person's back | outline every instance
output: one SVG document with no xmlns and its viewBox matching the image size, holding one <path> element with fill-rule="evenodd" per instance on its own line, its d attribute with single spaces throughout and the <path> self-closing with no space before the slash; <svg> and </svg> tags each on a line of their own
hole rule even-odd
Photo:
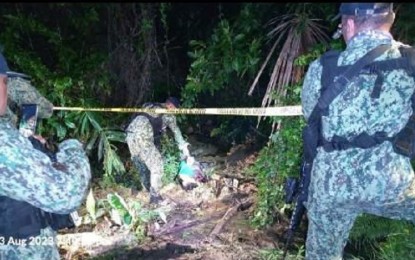
<svg viewBox="0 0 415 260">
<path fill-rule="evenodd" d="M 403 129 L 412 114 L 411 98 L 414 92 L 415 84 L 414 79 L 410 72 L 403 69 L 394 69 L 383 71 L 362 71 L 347 84 L 344 89 L 332 102 L 321 118 L 321 129 L 325 144 L 318 148 L 318 152 L 314 160 L 307 204 L 309 227 L 306 248 L 306 259 L 340 259 L 350 231 L 357 216 L 363 213 L 373 214 L 398 219 L 406 219 L 414 221 L 415 213 L 414 209 L 415 187 L 413 183 L 414 175 L 409 158 L 395 152 L 392 142 L 388 139 L 394 136 Z M 366 4 L 373 7 L 380 15 L 390 15 L 378 18 L 369 17 L 376 25 L 376 18 L 384 23 L 393 19 L 389 4 L 380 5 L 379 9 L 374 8 L 375 3 L 352 3 L 342 4 L 343 12 L 343 33 L 347 42 L 347 47 L 341 54 L 338 60 L 337 66 L 353 65 L 366 54 L 380 45 L 387 44 L 391 47 L 374 62 L 402 57 L 400 49 L 404 44 L 395 41 L 385 28 L 359 27 L 359 19 L 352 15 L 370 8 Z M 322 70 L 321 59 L 311 63 L 304 82 L 302 96 L 303 114 L 308 119 L 320 96 Z M 351 146 L 343 149 L 341 145 L 352 141 L 363 134 L 381 137 L 385 140 L 365 149 Z M 349 12 L 351 17 L 344 14 Z"/>
</svg>

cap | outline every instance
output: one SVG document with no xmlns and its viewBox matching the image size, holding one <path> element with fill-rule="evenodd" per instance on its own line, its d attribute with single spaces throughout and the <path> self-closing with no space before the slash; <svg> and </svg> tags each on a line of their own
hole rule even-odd
<svg viewBox="0 0 415 260">
<path fill-rule="evenodd" d="M 181 107 L 180 106 L 180 102 L 179 99 L 178 99 L 175 97 L 168 97 L 166 100 L 166 102 L 170 102 L 171 103 L 177 108 Z"/>
<path fill-rule="evenodd" d="M 356 16 L 365 15 L 386 14 L 392 12 L 393 12 L 393 3 L 343 3 L 340 5 L 339 14 L 332 20 L 337 19 L 343 15 L 351 15 Z"/>
<path fill-rule="evenodd" d="M 9 71 L 9 68 L 6 60 L 2 53 L 0 53 L 0 74 L 5 75 L 7 75 L 7 71 Z"/>
<path fill-rule="evenodd" d="M 31 78 L 30 76 L 25 74 L 13 71 L 7 71 L 6 73 L 9 79 L 10 78 L 14 78 L 16 77 L 21 78 L 26 80 L 30 80 Z"/>
</svg>

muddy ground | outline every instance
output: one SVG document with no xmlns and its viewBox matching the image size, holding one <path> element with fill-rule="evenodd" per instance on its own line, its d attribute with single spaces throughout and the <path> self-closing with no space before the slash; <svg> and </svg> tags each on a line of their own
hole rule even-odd
<svg viewBox="0 0 415 260">
<path fill-rule="evenodd" d="M 209 182 L 189 191 L 185 191 L 176 184 L 170 184 L 162 189 L 162 196 L 169 202 L 158 207 L 166 216 L 165 220 L 159 219 L 147 224 L 145 232 L 146 237 L 138 241 L 130 231 L 117 226 L 106 217 L 99 219 L 96 225 L 82 225 L 71 230 L 63 231 L 59 236 L 61 243 L 60 252 L 63 259 L 209 259 L 215 260 L 230 259 L 264 259 L 260 251 L 283 247 L 283 232 L 288 223 L 284 222 L 266 230 L 256 230 L 249 224 L 249 220 L 253 213 L 257 191 L 253 178 L 246 176 L 245 171 L 248 166 L 253 164 L 257 155 L 257 149 L 251 144 L 240 145 L 231 149 L 228 153 L 220 155 L 214 146 L 198 142 L 194 139 L 191 143 L 191 152 L 203 166 L 205 171 L 210 171 L 212 178 Z M 122 196 L 138 200 L 144 203 L 144 207 L 149 207 L 146 194 L 142 192 L 136 192 L 130 189 L 120 188 L 116 191 Z M 101 192 L 94 190 L 94 194 L 104 197 L 106 191 Z"/>
</svg>

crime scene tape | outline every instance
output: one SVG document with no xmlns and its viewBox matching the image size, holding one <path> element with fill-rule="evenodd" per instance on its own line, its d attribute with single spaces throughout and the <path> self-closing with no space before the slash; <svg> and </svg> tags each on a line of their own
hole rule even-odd
<svg viewBox="0 0 415 260">
<path fill-rule="evenodd" d="M 72 111 L 86 111 L 109 112 L 131 113 L 144 112 L 148 113 L 165 114 L 184 114 L 207 115 L 226 115 L 249 116 L 297 116 L 302 115 L 301 106 L 297 104 L 297 106 L 270 107 L 252 108 L 177 108 L 173 109 L 157 108 L 95 108 L 73 107 L 54 107 L 53 110 Z"/>
</svg>

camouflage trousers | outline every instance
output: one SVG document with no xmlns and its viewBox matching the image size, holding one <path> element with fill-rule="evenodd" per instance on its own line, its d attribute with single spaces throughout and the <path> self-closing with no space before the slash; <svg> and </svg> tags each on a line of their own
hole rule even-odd
<svg viewBox="0 0 415 260">
<path fill-rule="evenodd" d="M 134 166 L 135 166 L 140 173 L 141 180 L 144 187 L 149 191 L 150 187 L 157 191 L 159 191 L 162 185 L 163 165 L 163 159 L 161 153 L 154 144 L 153 131 L 147 118 L 138 116 L 137 118 L 132 121 L 127 129 L 127 137 L 126 139 Z"/>
<path fill-rule="evenodd" d="M 368 158 L 336 160 L 337 163 L 333 163 L 332 158 L 321 158 L 314 163 L 309 191 L 308 200 L 305 204 L 308 211 L 309 224 L 306 245 L 306 260 L 327 260 L 342 259 L 343 251 L 348 239 L 349 233 L 357 217 L 364 213 L 395 219 L 402 219 L 411 221 L 415 224 L 415 183 L 414 174 L 408 158 L 391 153 L 384 157 L 380 163 L 374 163 L 375 159 Z"/>
<path fill-rule="evenodd" d="M 150 178 L 151 174 L 149 169 L 146 165 L 138 156 L 135 156 L 131 158 L 134 166 L 137 170 L 139 172 L 141 184 L 149 193 L 151 185 L 150 182 Z"/>
</svg>

